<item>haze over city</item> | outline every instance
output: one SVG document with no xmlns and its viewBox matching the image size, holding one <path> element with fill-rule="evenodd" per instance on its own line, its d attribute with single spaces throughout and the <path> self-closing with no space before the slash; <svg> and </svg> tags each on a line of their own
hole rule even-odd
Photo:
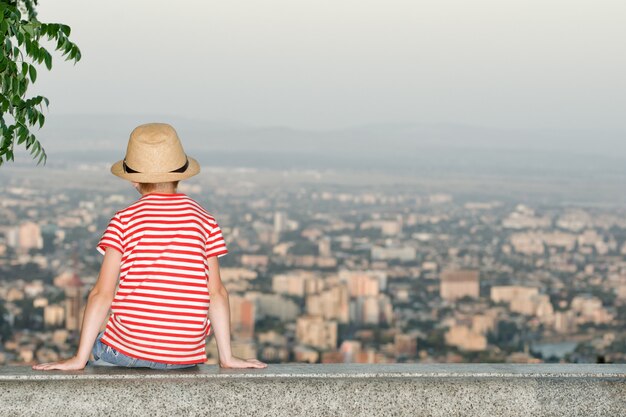
<svg viewBox="0 0 626 417">
<path fill-rule="evenodd" d="M 405 172 L 421 176 L 454 175 L 505 178 L 531 176 L 550 182 L 556 177 L 583 181 L 564 188 L 576 198 L 601 181 L 604 191 L 583 199 L 621 202 L 626 174 L 626 120 L 626 86 L 621 78 L 626 69 L 626 56 L 617 52 L 623 49 L 626 30 L 621 21 L 626 12 L 624 2 L 551 1 L 500 2 L 492 0 L 464 1 L 270 1 L 260 3 L 226 2 L 112 2 L 92 5 L 77 1 L 42 2 L 38 18 L 68 23 L 84 57 L 76 66 L 55 58 L 53 72 L 41 71 L 33 90 L 51 98 L 47 124 L 39 134 L 52 162 L 66 160 L 117 161 L 133 126 L 159 120 L 173 124 L 192 151 L 208 166 L 249 166 L 281 168 L 342 168 Z"/>
</svg>

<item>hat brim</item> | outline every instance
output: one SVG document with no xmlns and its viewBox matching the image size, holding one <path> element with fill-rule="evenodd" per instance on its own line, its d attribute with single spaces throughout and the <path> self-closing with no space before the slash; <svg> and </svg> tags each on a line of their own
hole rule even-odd
<svg viewBox="0 0 626 417">
<path fill-rule="evenodd" d="M 124 171 L 123 164 L 123 159 L 113 164 L 110 171 L 115 175 L 119 177 L 133 182 L 144 183 L 155 183 L 177 181 L 185 179 L 200 173 L 200 165 L 194 158 L 188 157 L 189 165 L 187 170 L 181 173 L 174 173 L 170 172 L 164 173 L 128 173 Z"/>
</svg>

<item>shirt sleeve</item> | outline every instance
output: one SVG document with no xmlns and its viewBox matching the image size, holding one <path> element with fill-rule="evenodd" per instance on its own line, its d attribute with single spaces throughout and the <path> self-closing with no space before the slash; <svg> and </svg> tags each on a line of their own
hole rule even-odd
<svg viewBox="0 0 626 417">
<path fill-rule="evenodd" d="M 100 253 L 104 255 L 107 247 L 113 248 L 123 254 L 124 252 L 124 247 L 123 240 L 124 235 L 123 226 L 120 218 L 117 213 L 110 221 L 103 235 L 97 245 L 97 249 Z"/>
<path fill-rule="evenodd" d="M 228 248 L 227 250 L 226 244 L 223 238 L 222 232 L 218 224 L 216 222 L 210 231 L 208 238 L 206 242 L 206 252 L 207 258 L 214 256 L 220 257 L 228 253 Z"/>
</svg>

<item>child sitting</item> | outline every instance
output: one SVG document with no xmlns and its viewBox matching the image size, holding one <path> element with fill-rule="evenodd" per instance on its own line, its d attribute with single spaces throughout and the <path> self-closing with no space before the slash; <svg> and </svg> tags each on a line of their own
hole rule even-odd
<svg viewBox="0 0 626 417">
<path fill-rule="evenodd" d="M 84 314 L 77 353 L 71 359 L 32 366 L 37 370 L 82 370 L 87 364 L 165 369 L 190 367 L 206 362 L 205 339 L 213 329 L 219 353 L 219 366 L 225 368 L 263 368 L 268 365 L 255 359 L 244 359 L 233 356 L 231 352 L 229 298 L 220 278 L 218 257 L 228 253 L 219 225 L 211 215 L 189 196 L 176 192 L 178 182 L 200 172 L 199 162 L 185 154 L 176 132 L 169 124 L 151 123 L 135 127 L 130 137 L 125 158 L 111 166 L 112 173 L 131 182 L 142 195 L 137 201 L 114 215 L 96 247 L 104 256 L 98 280 L 89 295 Z M 99 331 L 110 309 L 111 313 L 103 333 Z M 90 352 L 94 359 L 89 362 Z"/>
</svg>

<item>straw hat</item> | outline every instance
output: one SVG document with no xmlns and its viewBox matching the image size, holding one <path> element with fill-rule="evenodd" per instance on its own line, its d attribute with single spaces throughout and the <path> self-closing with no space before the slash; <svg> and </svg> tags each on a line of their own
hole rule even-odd
<svg viewBox="0 0 626 417">
<path fill-rule="evenodd" d="M 188 178 L 200 172 L 200 166 L 196 160 L 186 155 L 176 132 L 171 125 L 163 123 L 148 123 L 136 127 L 132 132 L 129 140 L 125 158 L 112 165 L 111 172 L 117 176 L 134 182 L 147 183 L 152 183 L 176 181 Z"/>
</svg>

